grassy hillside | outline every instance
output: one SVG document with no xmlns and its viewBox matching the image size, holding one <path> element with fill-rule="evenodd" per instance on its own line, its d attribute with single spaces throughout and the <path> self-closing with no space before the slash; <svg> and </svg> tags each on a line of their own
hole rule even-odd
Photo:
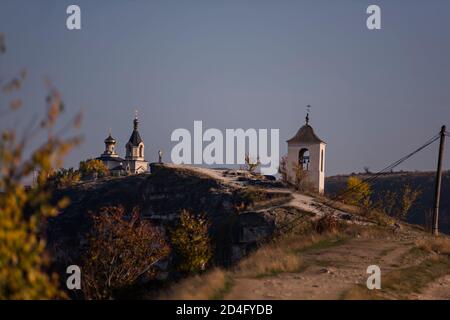
<svg viewBox="0 0 450 320">
<path fill-rule="evenodd" d="M 435 172 L 396 172 L 394 173 L 388 173 L 381 176 L 372 183 L 373 194 L 372 196 L 373 200 L 377 199 L 383 191 L 388 190 L 398 192 L 403 186 L 407 184 L 414 188 L 419 188 L 422 192 L 418 200 L 412 209 L 407 222 L 421 225 L 429 229 L 434 198 L 435 176 Z M 450 235 L 450 170 L 443 173 L 441 201 L 440 220 L 440 230 Z M 351 175 L 339 175 L 326 178 L 326 194 L 331 195 L 335 194 L 340 190 L 346 187 L 347 178 Z M 355 174 L 358 178 L 363 179 L 370 177 L 370 174 Z"/>
<path fill-rule="evenodd" d="M 279 239 L 264 245 L 231 268 L 217 268 L 205 273 L 184 279 L 162 292 L 159 299 L 225 299 L 240 300 L 255 299 L 259 300 L 288 299 L 300 300 L 317 299 L 337 300 L 344 299 L 450 299 L 449 287 L 446 283 L 450 280 L 450 239 L 447 235 L 434 238 L 410 225 L 404 225 L 399 232 L 393 232 L 388 228 L 374 225 L 366 226 L 351 224 L 341 224 L 338 230 L 320 234 L 312 230 L 305 229 L 300 232 L 292 232 Z M 377 264 L 382 270 L 382 290 L 368 290 L 366 286 L 367 275 L 366 270 L 370 264 Z"/>
</svg>

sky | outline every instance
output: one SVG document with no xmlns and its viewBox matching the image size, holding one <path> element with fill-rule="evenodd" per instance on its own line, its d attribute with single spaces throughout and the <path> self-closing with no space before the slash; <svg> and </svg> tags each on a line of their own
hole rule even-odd
<svg viewBox="0 0 450 320">
<path fill-rule="evenodd" d="M 287 152 L 286 142 L 304 123 L 307 104 L 311 106 L 310 123 L 319 137 L 327 143 L 326 175 L 361 172 L 365 166 L 376 172 L 418 147 L 437 133 L 443 124 L 450 125 L 450 2 L 445 0 L 415 1 L 313 0 L 309 1 L 267 0 L 149 1 L 101 0 L 90 1 L 72 0 L 0 0 L 0 32 L 5 33 L 7 52 L 0 59 L 0 79 L 9 79 L 25 67 L 29 75 L 20 93 L 25 105 L 14 114 L 0 118 L 0 130 L 12 126 L 22 131 L 30 118 L 44 113 L 46 89 L 43 79 L 47 76 L 63 95 L 67 120 L 81 109 L 84 117 L 81 128 L 67 133 L 82 134 L 85 141 L 69 154 L 65 166 L 75 166 L 82 160 L 99 156 L 104 150 L 103 141 L 111 130 L 118 143 L 117 150 L 124 157 L 126 143 L 131 134 L 134 110 L 138 109 L 141 136 L 145 143 L 146 159 L 156 162 L 158 149 L 164 150 L 166 161 L 175 143 L 170 141 L 171 132 L 179 127 L 193 130 L 193 120 L 203 120 L 203 128 L 269 128 L 280 128 L 280 155 Z M 434 170 L 437 162 L 437 142 L 398 168 L 405 170 Z M 66 29 L 66 9 L 71 3 L 80 6 L 82 30 Z M 372 3 L 381 7 L 381 30 L 368 30 L 366 9 Z M 444 168 L 450 168 L 450 145 L 445 154 Z"/>
</svg>

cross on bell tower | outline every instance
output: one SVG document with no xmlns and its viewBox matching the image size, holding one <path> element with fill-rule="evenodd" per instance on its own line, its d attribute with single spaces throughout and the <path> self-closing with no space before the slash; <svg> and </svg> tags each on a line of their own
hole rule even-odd
<svg viewBox="0 0 450 320">
<path fill-rule="evenodd" d="M 309 115 L 311 107 L 310 105 L 307 105 L 306 110 L 307 108 L 307 112 L 305 120 L 306 120 L 306 123 L 308 126 L 309 122 Z"/>
</svg>

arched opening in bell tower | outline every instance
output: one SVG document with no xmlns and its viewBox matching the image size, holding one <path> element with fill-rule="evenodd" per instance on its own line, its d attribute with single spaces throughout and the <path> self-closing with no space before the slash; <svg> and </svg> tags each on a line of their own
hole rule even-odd
<svg viewBox="0 0 450 320">
<path fill-rule="evenodd" d="M 298 163 L 302 170 L 309 171 L 310 157 L 310 153 L 308 149 L 307 148 L 303 148 L 299 151 L 298 158 Z"/>
</svg>

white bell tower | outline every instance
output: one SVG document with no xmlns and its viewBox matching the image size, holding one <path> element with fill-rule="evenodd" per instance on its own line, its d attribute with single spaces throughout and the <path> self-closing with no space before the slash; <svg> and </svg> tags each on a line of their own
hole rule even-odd
<svg viewBox="0 0 450 320">
<path fill-rule="evenodd" d="M 295 136 L 287 141 L 288 146 L 287 165 L 286 163 L 288 181 L 291 183 L 295 183 L 297 174 L 300 169 L 302 171 L 301 175 L 305 181 L 304 186 L 320 194 L 324 194 L 325 172 L 325 155 L 326 143 L 317 136 L 312 128 L 309 124 L 309 110 L 310 106 L 308 106 L 308 111 L 306 117 L 306 123 L 298 131 Z"/>
</svg>

